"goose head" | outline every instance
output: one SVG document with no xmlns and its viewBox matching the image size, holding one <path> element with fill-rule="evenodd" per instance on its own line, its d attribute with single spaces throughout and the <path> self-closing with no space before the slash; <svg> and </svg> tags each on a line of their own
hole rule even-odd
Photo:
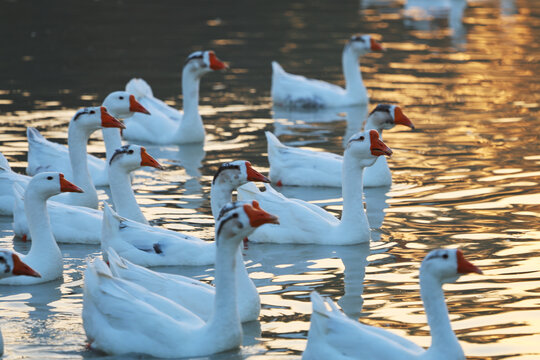
<svg viewBox="0 0 540 360">
<path fill-rule="evenodd" d="M 184 67 L 184 71 L 187 71 L 194 74 L 198 77 L 201 77 L 205 74 L 213 71 L 222 70 L 229 67 L 219 59 L 217 57 L 213 51 L 196 51 L 189 55 L 186 60 Z"/>
<path fill-rule="evenodd" d="M 42 172 L 44 173 L 39 173 L 33 176 L 27 187 L 27 192 L 32 190 L 33 194 L 30 196 L 37 196 L 38 194 L 45 198 L 60 194 L 62 192 L 74 192 L 83 193 L 83 190 L 74 184 L 66 180 L 62 173 L 54 172 Z"/>
<path fill-rule="evenodd" d="M 269 179 L 254 169 L 249 161 L 241 160 L 231 162 L 223 163 L 214 176 L 212 184 L 221 183 L 221 184 L 226 183 L 230 184 L 232 188 L 236 188 L 250 181 L 270 183 Z"/>
<path fill-rule="evenodd" d="M 370 113 L 366 124 L 366 128 L 373 129 L 388 130 L 392 128 L 396 125 L 402 125 L 407 126 L 414 130 L 415 127 L 411 120 L 405 115 L 400 107 L 396 105 L 382 104 L 378 104 Z"/>
<path fill-rule="evenodd" d="M 261 209 L 257 201 L 238 201 L 228 203 L 221 208 L 219 215 L 216 221 L 216 237 L 217 245 L 220 245 L 220 238 L 234 239 L 239 244 L 241 240 L 248 236 L 257 228 L 265 224 L 280 224 L 277 216 L 272 215 Z"/>
<path fill-rule="evenodd" d="M 20 260 L 19 256 L 10 250 L 4 249 L 0 249 L 0 278 L 8 277 L 16 275 L 25 275 L 35 277 L 41 277 L 41 275 L 26 264 Z"/>
<path fill-rule="evenodd" d="M 382 155 L 391 156 L 393 151 L 379 138 L 379 133 L 375 130 L 365 130 L 367 131 L 362 131 L 355 134 L 350 138 L 347 144 L 345 152 L 348 156 L 354 156 L 360 163 L 364 167 L 371 166 L 376 161 L 377 157 Z"/>
<path fill-rule="evenodd" d="M 71 120 L 70 126 L 76 126 L 85 130 L 89 134 L 101 128 L 117 128 L 124 129 L 125 127 L 122 123 L 110 114 L 104 106 L 99 107 L 91 107 L 85 108 L 78 110 Z"/>
<path fill-rule="evenodd" d="M 345 48 L 349 49 L 359 56 L 374 51 L 382 51 L 384 50 L 381 44 L 376 41 L 369 35 L 353 35 L 349 40 Z"/>
<path fill-rule="evenodd" d="M 459 249 L 438 249 L 432 251 L 426 256 L 422 262 L 420 272 L 421 276 L 428 274 L 436 278 L 441 284 L 455 282 L 462 274 L 475 273 L 482 274 L 482 271 L 477 267 L 464 258 L 463 252 Z"/>
<path fill-rule="evenodd" d="M 127 173 L 138 169 L 143 166 L 149 166 L 163 170 L 163 166 L 151 156 L 149 155 L 144 147 L 136 145 L 125 145 L 120 148 L 116 149 L 109 162 L 110 168 L 117 168 L 121 169 Z"/>
<path fill-rule="evenodd" d="M 102 104 L 104 106 L 115 116 L 121 118 L 126 118 L 130 117 L 137 112 L 150 115 L 150 112 L 145 108 L 136 100 L 135 96 L 125 91 L 116 91 L 109 94 L 105 99 Z"/>
</svg>

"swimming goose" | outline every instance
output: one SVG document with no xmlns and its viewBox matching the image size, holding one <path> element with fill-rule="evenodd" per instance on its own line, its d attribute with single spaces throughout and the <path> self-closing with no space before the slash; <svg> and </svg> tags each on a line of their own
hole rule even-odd
<svg viewBox="0 0 540 360">
<path fill-rule="evenodd" d="M 346 86 L 345 90 L 339 86 L 318 80 L 308 79 L 302 76 L 287 73 L 276 61 L 272 62 L 272 80 L 271 93 L 274 106 L 283 107 L 313 109 L 348 106 L 368 103 L 368 96 L 359 67 L 359 57 L 371 51 L 382 51 L 383 47 L 369 35 L 353 35 L 345 46 L 342 55 L 342 63 Z"/>
<path fill-rule="evenodd" d="M 215 259 L 215 243 L 204 241 L 196 237 L 165 229 L 138 223 L 117 215 L 113 210 L 105 205 L 104 217 L 109 217 L 109 222 L 115 226 L 104 228 L 102 239 L 102 251 L 105 255 L 109 247 L 113 248 L 120 256 L 136 264 L 143 266 L 196 265 L 206 265 L 213 264 Z M 230 201 L 233 188 L 225 179 L 232 177 L 235 181 L 243 183 L 247 181 L 269 181 L 265 177 L 254 170 L 249 162 L 239 161 L 222 165 L 216 174 L 211 187 L 219 187 L 213 190 L 211 200 L 213 209 L 221 209 L 217 204 Z M 237 261 L 242 261 L 240 253 Z"/>
<path fill-rule="evenodd" d="M 311 295 L 313 308 L 307 346 L 302 358 L 306 360 L 313 359 L 363 359 L 378 360 L 389 359 L 412 360 L 416 359 L 435 360 L 464 360 L 465 356 L 456 336 L 452 329 L 442 287 L 446 283 L 454 283 L 461 275 L 469 273 L 482 273 L 480 269 L 466 260 L 461 250 L 457 249 L 438 249 L 430 252 L 423 261 L 420 270 L 420 291 L 432 337 L 431 346 L 426 350 L 410 341 L 384 329 L 362 324 L 355 320 L 348 318 L 344 313 L 340 311 L 332 300 L 323 298 L 314 291 Z"/>
<path fill-rule="evenodd" d="M 14 276 L 19 276 L 24 275 L 34 277 L 40 277 L 40 274 L 23 262 L 22 262 L 17 254 L 10 250 L 6 249 L 0 249 L 0 279 L 9 277 Z M 3 336 L 0 330 L 0 356 L 4 355 L 4 351 Z"/>
<path fill-rule="evenodd" d="M 273 133 L 266 132 L 268 147 L 268 158 L 270 165 L 270 179 L 278 185 L 342 187 L 342 168 L 343 156 L 331 153 L 290 147 L 282 144 Z M 414 128 L 413 124 L 403 112 L 400 107 L 395 105 L 380 104 L 369 114 L 365 127 L 366 131 L 373 129 L 382 134 L 382 130 L 388 130 L 399 124 Z M 388 165 L 384 157 L 379 157 L 373 166 L 366 168 L 363 179 L 365 187 L 387 186 L 391 184 L 392 179 Z"/>
<path fill-rule="evenodd" d="M 205 138 L 204 124 L 199 113 L 199 87 L 200 79 L 207 73 L 228 68 L 225 64 L 219 60 L 213 51 L 198 51 L 189 55 L 184 66 L 182 74 L 182 88 L 184 107 L 183 113 L 171 107 L 162 101 L 154 97 L 150 86 L 142 79 L 133 78 L 126 86 L 126 91 L 133 93 L 141 103 L 153 113 L 149 116 L 137 114 L 126 120 L 126 129 L 123 134 L 126 139 L 158 144 L 179 144 L 203 142 Z"/>
<path fill-rule="evenodd" d="M 46 140 L 36 129 L 30 128 L 26 131 L 29 143 L 28 164 L 26 171 L 28 175 L 33 175 L 42 171 L 58 171 L 64 173 L 69 178 L 73 178 L 73 174 L 70 161 L 68 148 L 62 145 Z M 117 91 L 108 95 L 102 104 L 112 116 L 120 118 L 130 116 L 135 112 L 149 113 L 141 104 L 137 102 L 134 96 L 124 91 Z M 97 186 L 108 186 L 107 162 L 87 153 L 87 166 L 93 182 Z M 105 143 L 107 154 L 107 159 L 109 159 L 117 148 L 122 146 L 119 129 L 103 129 L 103 136 Z M 40 152 L 45 151 L 45 156 Z"/>
<path fill-rule="evenodd" d="M 383 155 L 391 156 L 392 152 L 380 139 L 376 130 L 369 130 L 360 132 L 351 137 L 345 150 L 343 162 L 343 184 L 342 188 L 343 200 L 343 208 L 341 220 L 318 206 L 301 200 L 287 198 L 275 190 L 270 185 L 265 184 L 266 191 L 262 192 L 251 182 L 238 188 L 238 197 L 242 200 L 257 200 L 261 206 L 280 217 L 280 226 L 268 226 L 255 231 L 249 239 L 256 242 L 291 243 L 330 245 L 346 245 L 369 242 L 370 238 L 370 229 L 364 208 L 362 178 L 364 168 L 373 165 L 378 156 Z"/>
<path fill-rule="evenodd" d="M 98 196 L 87 166 L 87 145 L 90 135 L 102 127 L 106 127 L 125 128 L 123 124 L 109 114 L 106 108 L 102 106 L 100 107 L 91 107 L 78 110 L 70 121 L 68 131 L 68 146 L 69 158 L 71 166 L 71 173 L 75 182 L 80 185 L 84 192 L 80 197 L 74 196 L 70 197 L 69 204 L 98 209 Z M 29 126 L 27 129 L 28 143 L 28 164 L 27 171 L 30 173 L 39 173 L 45 171 L 51 171 L 63 167 L 61 162 L 66 159 L 58 157 L 57 148 L 64 148 L 63 146 L 49 141 L 42 137 L 38 130 Z"/>
<path fill-rule="evenodd" d="M 179 275 L 159 273 L 134 264 L 120 257 L 113 249 L 109 248 L 107 252 L 107 257 L 112 273 L 116 276 L 133 282 L 153 292 L 158 293 L 191 310 L 204 320 L 208 319 L 211 314 L 210 309 L 215 297 L 215 288 L 203 282 Z M 227 203 L 231 201 L 232 193 L 237 187 L 250 181 L 270 182 L 267 178 L 254 170 L 249 162 L 240 160 L 222 164 L 214 177 L 211 190 L 211 200 L 212 212 L 216 221 L 221 208 Z M 259 317 L 260 309 L 260 300 L 257 289 L 249 277 L 243 261 L 241 250 L 239 249 L 237 255 L 237 279 L 238 309 L 242 323 L 255 320 Z M 257 207 L 258 203 L 251 206 Z"/>
<path fill-rule="evenodd" d="M 35 175 L 27 186 L 24 197 L 25 208 L 27 217 L 29 220 L 29 229 L 33 240 L 28 254 L 24 255 L 18 255 L 23 261 L 38 272 L 42 277 L 30 277 L 24 276 L 8 278 L 0 280 L 0 285 L 25 285 L 46 282 L 62 277 L 63 266 L 62 255 L 52 233 L 50 223 L 49 217 L 46 205 L 47 199 L 62 192 L 74 192 L 83 193 L 81 189 L 65 179 L 63 174 L 55 172 L 44 172 Z M 63 220 L 70 221 L 69 217 Z"/>
<path fill-rule="evenodd" d="M 88 265 L 85 275 L 85 281 L 83 301 L 83 324 L 90 343 L 90 347 L 111 354 L 137 353 L 157 357 L 196 357 L 214 354 L 239 347 L 242 341 L 242 329 L 238 312 L 236 288 L 236 255 L 243 238 L 249 235 L 255 228 L 268 223 L 278 223 L 276 217 L 247 203 L 238 202 L 226 205 L 222 209 L 215 228 L 217 249 L 215 278 L 216 292 L 212 315 L 205 321 L 189 310 L 156 293 L 151 292 L 141 286 L 113 276 L 107 266 L 99 259 Z"/>
<path fill-rule="evenodd" d="M 13 215 L 14 197 L 12 187 L 16 183 L 25 188 L 31 179 L 29 176 L 19 174 L 12 171 L 6 158 L 0 152 L 0 157 L 3 161 L 0 165 L 0 215 L 9 216 Z"/>
<path fill-rule="evenodd" d="M 144 147 L 133 145 L 125 145 L 115 151 L 109 161 L 108 173 L 112 199 L 118 214 L 131 220 L 148 225 L 148 221 L 143 214 L 136 200 L 131 183 L 131 178 L 130 174 L 143 166 L 153 167 L 162 170 L 164 169 L 154 158 L 149 155 Z"/>
<path fill-rule="evenodd" d="M 110 161 L 109 171 L 111 178 L 111 194 L 116 207 L 122 215 L 145 224 L 148 224 L 137 203 L 131 186 L 130 175 L 131 171 L 147 166 L 163 169 L 161 165 L 147 153 L 146 148 L 136 145 L 126 145 L 116 150 Z M 100 244 L 101 240 L 100 230 L 103 215 L 102 211 L 79 206 L 73 206 L 49 200 L 47 206 L 51 219 L 51 227 L 56 241 L 62 243 Z M 30 239 L 23 197 L 23 191 L 20 186 L 14 186 L 13 229 L 16 237 L 24 239 Z M 71 221 L 66 221 L 67 217 Z"/>
</svg>

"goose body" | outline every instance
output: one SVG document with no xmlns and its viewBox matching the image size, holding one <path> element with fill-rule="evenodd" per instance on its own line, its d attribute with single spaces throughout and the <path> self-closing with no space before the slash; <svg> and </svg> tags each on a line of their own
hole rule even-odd
<svg viewBox="0 0 540 360">
<path fill-rule="evenodd" d="M 422 263 L 420 271 L 420 282 L 421 294 L 432 336 L 432 344 L 427 350 L 402 337 L 383 329 L 362 324 L 349 318 L 330 300 L 325 300 L 314 291 L 311 296 L 313 308 L 307 346 L 302 359 L 344 359 L 351 360 L 356 359 L 387 360 L 391 359 L 410 360 L 420 359 L 427 360 L 464 360 L 465 356 L 451 327 L 442 287 L 444 283 L 455 282 L 460 275 L 473 272 L 482 273 L 479 269 L 465 259 L 460 249 L 439 249 L 429 253 Z"/>
<path fill-rule="evenodd" d="M 280 217 L 280 226 L 270 226 L 259 229 L 250 236 L 250 240 L 257 242 L 292 243 L 331 245 L 347 245 L 368 242 L 370 238 L 370 230 L 363 204 L 363 189 L 361 180 L 364 168 L 373 164 L 379 155 L 391 155 L 391 151 L 379 138 L 378 133 L 374 130 L 360 132 L 351 137 L 345 151 L 343 166 L 344 181 L 342 186 L 343 200 L 343 210 L 341 220 L 317 206 L 301 200 L 288 198 L 274 190 L 271 186 L 266 184 L 266 191 L 262 192 L 252 184 L 243 185 L 238 190 L 239 198 L 243 200 L 257 200 L 262 207 L 274 212 Z"/>
<path fill-rule="evenodd" d="M 343 157 L 334 153 L 312 151 L 312 150 L 291 147 L 284 145 L 271 132 L 266 132 L 268 147 L 268 157 L 270 165 L 270 177 L 272 181 L 281 185 L 314 186 L 342 187 L 342 169 Z M 414 128 L 413 124 L 403 113 L 400 107 L 393 105 L 379 104 L 370 114 L 366 122 L 365 130 L 377 130 L 381 135 L 383 130 L 393 128 L 397 123 Z M 380 156 L 373 165 L 365 169 L 363 177 L 364 187 L 390 186 L 392 182 L 391 173 L 386 158 Z"/>
<path fill-rule="evenodd" d="M 134 114 L 131 118 L 126 119 L 126 129 L 123 134 L 126 139 L 148 143 L 163 144 L 182 144 L 203 142 L 205 138 L 204 126 L 198 109 L 199 101 L 199 86 L 201 77 L 210 72 L 225 69 L 226 65 L 217 58 L 213 51 L 198 51 L 188 56 L 182 72 L 182 87 L 184 106 L 184 112 L 179 111 L 154 97 L 150 85 L 142 79 L 133 78 L 126 86 L 126 91 L 131 92 L 137 97 L 138 101 L 151 111 L 151 115 Z"/>
<path fill-rule="evenodd" d="M 82 190 L 65 179 L 61 173 L 51 172 L 44 172 L 34 176 L 28 185 L 25 192 L 24 198 L 26 214 L 29 221 L 29 230 L 33 239 L 29 253 L 25 255 L 17 254 L 25 263 L 39 273 L 41 277 L 32 277 L 24 276 L 8 278 L 0 280 L 0 285 L 26 285 L 51 281 L 62 277 L 63 264 L 62 255 L 55 240 L 51 230 L 49 217 L 46 205 L 47 199 L 62 192 L 82 192 Z"/>
<path fill-rule="evenodd" d="M 0 279 L 7 278 L 13 276 L 19 276 L 24 275 L 32 277 L 40 277 L 40 274 L 23 262 L 22 262 L 17 254 L 10 250 L 6 249 L 0 249 Z M 0 330 L 0 356 L 4 355 L 4 351 L 3 336 Z M 0 159 L 4 158 L 0 155 Z"/>
<path fill-rule="evenodd" d="M 137 223 L 120 216 L 110 209 L 105 212 L 105 216 L 110 217 L 109 221 L 116 224 L 120 229 L 119 237 L 112 228 L 107 228 L 110 232 L 102 234 L 102 249 L 104 254 L 110 246 L 123 258 L 142 266 L 195 265 L 206 265 L 214 263 L 215 255 L 215 243 L 204 241 L 198 238 L 177 232 Z M 214 213 L 219 213 L 220 205 L 230 201 L 232 190 L 216 191 L 215 188 L 211 195 Z M 245 163 L 241 171 L 246 177 L 255 173 L 266 179 L 252 169 L 250 163 Z M 229 171 L 219 171 L 212 183 L 217 183 L 217 179 L 229 176 Z"/>
<path fill-rule="evenodd" d="M 27 137 L 29 145 L 28 154 L 28 163 L 26 173 L 31 176 L 44 171 L 56 171 L 64 173 L 69 178 L 73 178 L 78 171 L 73 172 L 70 157 L 70 153 L 67 147 L 50 141 L 44 138 L 37 129 L 31 128 L 27 128 Z M 134 112 L 140 112 L 147 113 L 149 112 L 136 101 L 134 96 L 122 91 L 112 92 L 104 101 L 103 105 L 112 116 L 117 117 L 131 116 Z M 107 162 L 87 153 L 86 158 L 89 173 L 95 186 L 104 186 L 108 185 Z M 103 129 L 104 138 L 107 151 L 107 159 L 109 159 L 115 149 L 121 146 L 121 139 L 119 129 L 110 129 Z M 73 144 L 79 147 L 83 146 L 83 140 L 77 139 L 73 139 Z M 81 163 L 81 158 L 80 149 L 77 149 L 78 162 Z M 84 143 L 85 147 L 88 139 Z"/>
<path fill-rule="evenodd" d="M 195 357 L 209 355 L 240 347 L 242 339 L 242 329 L 237 308 L 235 258 L 243 238 L 248 235 L 257 227 L 267 223 L 277 223 L 277 218 L 247 203 L 233 203 L 224 207 L 216 225 L 216 241 L 217 245 L 215 278 L 216 292 L 212 315 L 205 321 L 191 311 L 162 296 L 129 281 L 115 277 L 101 260 L 97 259 L 86 269 L 83 302 L 83 325 L 92 348 L 116 355 L 130 353 L 144 354 L 156 357 Z M 104 227 L 108 226 L 104 221 Z"/>
<path fill-rule="evenodd" d="M 111 269 L 115 276 L 128 280 L 160 294 L 189 309 L 205 320 L 210 316 L 210 311 L 215 295 L 215 288 L 199 281 L 178 275 L 164 274 L 155 272 L 139 266 L 119 257 L 113 249 L 109 248 L 108 253 L 108 259 Z M 237 187 L 250 181 L 256 181 L 269 182 L 269 180 L 252 168 L 250 162 L 239 160 L 233 162 L 225 163 L 220 166 L 212 182 L 211 197 L 212 212 L 216 220 L 222 206 L 231 201 L 232 193 Z M 257 289 L 249 277 L 243 261 L 240 249 L 237 254 L 237 279 L 238 311 L 242 322 L 254 321 L 259 317 L 260 309 L 260 301 Z"/>
<path fill-rule="evenodd" d="M 308 79 L 302 76 L 287 73 L 276 61 L 272 62 L 272 81 L 271 94 L 274 105 L 280 107 L 314 109 L 355 105 L 368 103 L 367 91 L 363 83 L 361 73 L 359 69 L 358 57 L 371 51 L 380 51 L 383 47 L 368 35 L 362 36 L 352 36 L 343 49 L 342 60 L 343 70 L 346 83 L 345 89 L 333 84 L 318 80 Z"/>
<path fill-rule="evenodd" d="M 9 166 L 8 162 L 2 155 L 1 158 L 5 159 L 5 164 L 0 165 L 0 215 L 10 216 L 13 214 L 13 210 L 15 199 L 13 192 L 13 188 L 14 184 L 17 184 L 25 189 L 31 179 L 30 177 L 13 172 Z"/>
</svg>

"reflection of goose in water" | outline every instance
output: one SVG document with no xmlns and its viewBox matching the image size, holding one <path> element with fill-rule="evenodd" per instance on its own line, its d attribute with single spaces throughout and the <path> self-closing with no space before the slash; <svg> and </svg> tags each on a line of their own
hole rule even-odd
<svg viewBox="0 0 540 360">
<path fill-rule="evenodd" d="M 404 24 L 411 26 L 418 30 L 429 31 L 433 29 L 432 20 L 447 18 L 448 26 L 452 31 L 451 35 L 454 45 L 463 45 L 466 41 L 466 34 L 462 19 L 464 11 L 467 6 L 466 0 L 408 0 L 404 6 Z"/>
<path fill-rule="evenodd" d="M 388 208 L 387 200 L 389 197 L 387 194 L 390 189 L 389 187 L 376 187 L 372 188 L 366 188 L 364 192 L 364 198 L 366 205 L 366 212 L 372 233 L 372 241 L 375 242 L 380 241 L 382 233 L 378 231 L 381 227 L 383 223 L 385 215 L 384 209 Z"/>
<path fill-rule="evenodd" d="M 370 252 L 370 247 L 368 243 L 358 245 L 344 246 L 305 245 L 251 244 L 249 249 L 244 251 L 246 260 L 251 260 L 250 271 L 269 275 L 253 280 L 258 288 L 271 287 L 274 295 L 276 286 L 285 288 L 292 285 L 295 290 L 309 292 L 326 281 L 314 276 L 313 280 L 303 280 L 299 285 L 294 279 L 296 275 L 304 275 L 312 273 L 318 273 L 321 267 L 320 260 L 340 258 L 344 266 L 344 287 L 345 291 L 340 302 L 348 315 L 355 316 L 361 312 L 363 302 L 362 297 L 363 285 L 368 256 Z M 328 268 L 322 270 L 328 273 Z M 284 281 L 278 280 L 283 276 Z M 327 281 L 333 281 L 333 277 Z M 264 297 L 264 291 L 260 294 Z"/>
<path fill-rule="evenodd" d="M 59 308 L 59 302 L 64 294 L 70 294 L 73 298 L 82 292 L 81 284 L 82 276 L 81 271 L 71 271 L 84 265 L 83 259 L 94 251 L 85 245 L 69 244 L 63 244 L 61 249 L 66 269 L 63 282 L 61 279 L 46 283 L 26 286 L 0 286 L 0 292 L 1 296 L 0 301 L 3 309 L 9 309 L 10 318 L 9 325 L 4 328 L 4 332 L 7 342 L 12 343 L 11 347 L 28 347 L 27 339 L 31 338 L 52 339 L 59 339 L 67 336 L 72 339 L 71 343 L 79 343 L 81 334 L 66 328 L 66 310 L 70 313 L 79 313 L 77 309 Z M 14 242 L 15 251 L 28 253 L 31 243 Z M 2 230 L 10 224 L 1 222 L 0 226 Z"/>
<path fill-rule="evenodd" d="M 19 286 L 0 286 L 0 292 L 2 296 L 0 300 L 2 308 L 9 313 L 9 325 L 4 327 L 4 335 L 6 344 L 11 343 L 10 347 L 17 346 L 22 346 L 30 338 L 55 339 L 61 337 L 64 327 L 59 324 L 60 321 L 65 321 L 62 316 L 58 316 L 54 303 L 60 300 L 62 293 L 60 289 L 62 281 L 61 279 L 43 284 L 38 284 Z M 17 351 L 10 350 L 12 355 Z"/>
<path fill-rule="evenodd" d="M 518 9 L 515 3 L 515 0 L 500 0 L 500 7 L 501 15 L 505 16 L 509 16 L 514 15 L 518 13 Z"/>
</svg>

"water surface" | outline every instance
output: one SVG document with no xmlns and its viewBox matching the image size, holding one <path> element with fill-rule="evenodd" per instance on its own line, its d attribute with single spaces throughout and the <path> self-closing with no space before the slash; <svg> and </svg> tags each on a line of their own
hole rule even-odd
<svg viewBox="0 0 540 360">
<path fill-rule="evenodd" d="M 418 289 L 418 269 L 423 256 L 433 248 L 459 246 L 470 260 L 484 270 L 485 276 L 469 275 L 445 287 L 452 324 L 469 359 L 537 359 L 540 355 L 540 284 L 537 260 L 540 250 L 540 218 L 539 77 L 540 4 L 533 0 L 449 1 L 451 8 L 434 6 L 445 1 L 380 1 L 338 2 L 328 0 L 255 2 L 243 1 L 182 3 L 174 1 L 88 1 L 55 1 L 0 1 L 0 23 L 4 46 L 0 56 L 0 149 L 16 171 L 23 172 L 26 165 L 26 126 L 36 126 L 47 138 L 67 144 L 67 123 L 77 108 L 97 104 L 111 91 L 121 89 L 132 76 L 142 77 L 152 85 L 155 95 L 181 108 L 180 72 L 186 55 L 195 50 L 212 49 L 231 66 L 229 72 L 206 75 L 201 84 L 201 110 L 208 135 L 205 146 L 147 146 L 149 152 L 167 167 L 166 171 L 140 170 L 133 185 L 145 214 L 154 224 L 209 239 L 214 238 L 208 191 L 213 173 L 222 162 L 246 158 L 261 172 L 268 172 L 264 131 L 274 131 L 284 143 L 341 153 L 344 138 L 358 127 L 356 116 L 381 102 L 399 104 L 418 128 L 414 131 L 399 127 L 384 133 L 384 141 L 395 151 L 390 162 L 394 183 L 390 189 L 367 189 L 366 206 L 374 232 L 371 246 L 287 246 L 252 244 L 243 254 L 262 299 L 261 321 L 246 325 L 244 346 L 240 350 L 211 357 L 218 359 L 297 359 L 305 347 L 311 309 L 309 294 L 314 289 L 338 302 L 348 315 L 391 330 L 427 347 L 431 341 Z M 64 255 L 64 280 L 31 287 L 0 288 L 1 323 L 6 346 L 6 359 L 42 359 L 107 358 L 86 349 L 81 319 L 84 258 L 100 254 L 98 246 L 60 245 Z M 361 70 L 372 101 L 368 109 L 341 109 L 325 114 L 296 114 L 272 108 L 270 96 L 271 60 L 278 60 L 287 71 L 344 85 L 340 56 L 344 43 L 353 33 L 370 33 L 386 47 L 386 53 L 369 54 L 361 59 Z M 340 189 L 313 189 L 285 187 L 283 193 L 318 203 L 339 216 L 342 201 Z M 30 245 L 12 241 L 11 218 L 0 218 L 0 246 L 26 251 Z M 212 280 L 213 270 L 205 268 L 172 267 L 161 270 Z M 90 152 L 105 155 L 100 134 L 91 139 Z M 99 198 L 108 199 L 104 189 Z"/>
</svg>

